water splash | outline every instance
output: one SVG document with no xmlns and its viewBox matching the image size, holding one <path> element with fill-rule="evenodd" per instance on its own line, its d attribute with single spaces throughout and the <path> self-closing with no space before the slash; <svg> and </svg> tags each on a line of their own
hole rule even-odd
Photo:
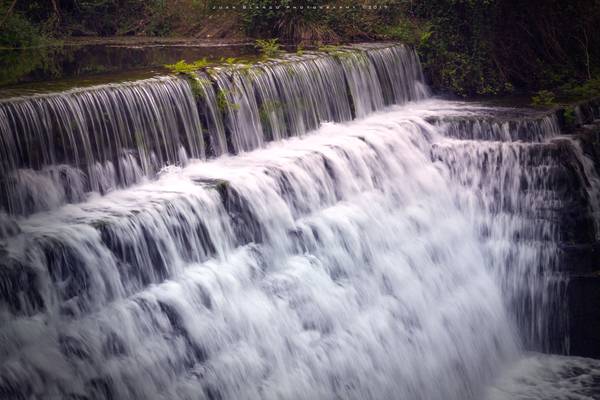
<svg viewBox="0 0 600 400">
<path fill-rule="evenodd" d="M 243 398 L 462 399 L 497 398 L 509 385 L 513 395 L 552 396 L 554 392 L 515 386 L 505 368 L 526 369 L 535 383 L 543 383 L 547 368 L 563 377 L 574 364 L 597 370 L 593 363 L 536 356 L 531 369 L 522 349 L 568 351 L 564 304 L 564 278 L 559 272 L 560 210 L 570 198 L 561 181 L 595 183 L 582 151 L 559 137 L 555 118 L 513 114 L 516 110 L 431 100 L 384 109 L 385 106 L 428 97 L 416 55 L 401 46 L 362 46 L 358 50 L 341 48 L 338 55 L 309 54 L 251 67 L 239 66 L 197 75 L 197 94 L 185 80 L 167 78 L 45 97 L 2 103 L 0 112 L 12 117 L 0 121 L 1 152 L 6 155 L 2 178 L 8 193 L 9 214 L 0 212 L 0 393 L 9 397 L 189 399 Z M 12 131 L 17 119 L 67 133 L 58 145 L 33 129 L 21 138 Z M 79 115 L 73 127 L 46 116 L 59 111 Z M 577 167 L 554 162 L 575 151 Z M 223 157 L 203 162 L 205 154 Z M 121 104 L 121 108 L 108 110 L 106 104 Z M 114 113 L 100 119 L 100 110 Z M 142 136 L 132 126 L 148 130 Z M 80 102 L 96 106 L 87 111 Z"/>
<path fill-rule="evenodd" d="M 430 102 L 404 107 L 345 125 L 326 124 L 314 135 L 275 143 L 262 150 L 207 162 L 192 162 L 184 168 L 165 171 L 158 180 L 27 218 L 2 242 L 6 252 L 0 294 L 3 299 L 0 386 L 8 394 L 90 395 L 118 398 L 353 398 L 478 399 L 504 367 L 518 360 L 521 347 L 544 348 L 549 330 L 547 316 L 555 311 L 553 261 L 555 226 L 531 218 L 530 203 L 540 200 L 515 190 L 523 179 L 538 190 L 553 180 L 540 181 L 541 176 L 552 176 L 539 161 L 551 157 L 541 144 L 457 142 L 425 120 L 449 103 Z M 542 168 L 530 171 L 532 162 Z"/>
</svg>

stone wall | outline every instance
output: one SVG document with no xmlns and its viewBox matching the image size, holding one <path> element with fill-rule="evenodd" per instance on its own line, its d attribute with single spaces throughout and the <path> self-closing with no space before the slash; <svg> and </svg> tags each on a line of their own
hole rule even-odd
<svg viewBox="0 0 600 400">
<path fill-rule="evenodd" d="M 573 355 L 600 358 L 600 220 L 599 198 L 592 198 L 600 193 L 600 181 L 595 180 L 600 174 L 600 99 L 574 106 L 576 120 L 573 122 L 572 111 L 562 109 L 556 110 L 564 133 L 570 135 L 578 143 L 587 159 L 592 161 L 593 170 L 580 174 L 580 185 L 582 190 L 577 191 L 585 194 L 586 204 L 573 205 L 565 209 L 561 224 L 565 238 L 570 238 L 562 244 L 562 267 L 569 276 L 567 291 L 569 314 L 570 353 Z M 583 172 L 585 168 L 575 156 L 571 161 Z"/>
</svg>

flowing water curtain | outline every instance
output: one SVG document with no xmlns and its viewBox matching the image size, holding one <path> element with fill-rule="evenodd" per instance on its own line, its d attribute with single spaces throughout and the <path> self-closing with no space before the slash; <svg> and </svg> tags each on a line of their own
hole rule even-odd
<svg viewBox="0 0 600 400">
<path fill-rule="evenodd" d="M 454 179 L 473 191 L 459 201 L 469 208 L 473 202 L 480 203 L 487 212 L 485 218 L 474 220 L 486 240 L 486 245 L 510 309 L 516 310 L 514 316 L 523 335 L 526 348 L 565 353 L 569 352 L 568 317 L 566 294 L 568 279 L 562 271 L 565 264 L 564 243 L 574 240 L 564 228 L 570 224 L 569 210 L 590 206 L 590 216 L 596 214 L 598 174 L 589 167 L 591 160 L 584 155 L 576 142 L 567 137 L 561 137 L 556 116 L 518 118 L 512 110 L 513 115 L 512 121 L 499 114 L 499 118 L 470 116 L 463 118 L 455 116 L 436 122 L 444 134 L 451 138 L 434 146 L 432 155 L 449 166 Z M 596 228 L 583 220 L 579 222 L 579 230 L 583 233 L 597 228 L 597 217 L 593 217 Z"/>
<path fill-rule="evenodd" d="M 359 119 L 373 112 L 381 109 L 384 105 L 383 93 L 381 84 L 374 66 L 366 53 L 342 52 L 339 57 L 343 66 L 349 88 L 352 98 L 356 115 Z"/>
<path fill-rule="evenodd" d="M 37 205 L 50 210 L 17 220 L 0 212 L 0 392 L 13 397 L 92 397 L 161 399 L 220 398 L 386 398 L 475 399 L 506 364 L 524 356 L 520 349 L 549 349 L 553 340 L 564 340 L 561 322 L 553 319 L 564 302 L 557 247 L 562 238 L 553 211 L 539 206 L 563 207 L 571 194 L 560 191 L 560 176 L 592 182 L 590 165 L 570 169 L 553 163 L 575 148 L 556 138 L 555 119 L 494 120 L 490 114 L 508 115 L 506 110 L 431 101 L 366 116 L 368 110 L 425 96 L 415 54 L 365 45 L 366 57 L 309 54 L 286 63 L 267 63 L 250 69 L 236 67 L 198 76 L 199 98 L 184 79 L 165 78 L 167 88 L 175 84 L 173 99 L 189 96 L 192 120 L 206 127 L 208 153 L 235 151 L 238 155 L 208 162 L 193 161 L 179 171 L 166 171 L 155 181 L 93 197 L 64 208 Z M 162 128 L 179 126 L 181 119 L 169 117 L 186 105 L 152 98 L 163 89 L 126 86 L 98 87 L 99 95 L 83 95 L 82 105 L 98 100 L 97 109 L 121 117 L 99 118 L 92 132 L 112 132 L 121 120 L 123 133 L 78 142 L 82 130 L 67 130 L 61 141 L 78 146 L 77 158 L 91 149 L 97 176 L 110 176 L 97 185 L 111 188 L 122 175 L 133 180 L 168 163 L 186 160 L 180 148 L 193 145 L 191 136 L 150 130 L 147 136 L 132 139 L 130 126 L 145 124 L 126 113 L 139 107 L 165 109 Z M 59 159 L 65 155 L 50 148 L 33 153 L 21 173 L 31 173 L 32 188 L 45 186 L 34 179 L 44 176 L 57 204 L 86 190 L 75 184 L 81 171 Z M 325 124 L 313 135 L 258 150 L 269 139 L 303 134 L 325 122 L 352 119 L 352 112 L 364 118 L 345 124 Z M 115 153 L 111 141 L 118 141 L 128 161 L 107 162 L 93 152 L 110 157 Z M 20 139 L 0 121 L 4 146 Z M 91 111 L 79 108 L 66 110 L 86 122 Z M 173 137 L 164 155 L 148 150 Z M 49 107 L 36 99 L 24 99 L 25 107 Z M 400 70 L 385 65 L 412 59 Z M 31 125 L 65 121 L 43 121 L 45 110 Z M 465 110 L 467 121 L 457 120 L 457 109 Z M 214 98 L 214 108 L 202 104 L 203 98 Z M 278 99 L 282 108 L 262 107 Z M 141 150 L 149 165 L 137 161 Z M 117 111 L 106 107 L 112 102 L 121 106 Z"/>
<path fill-rule="evenodd" d="M 3 176 L 17 186 L 26 185 L 26 181 L 18 179 L 18 169 L 31 168 L 40 171 L 43 180 L 44 170 L 56 165 L 69 165 L 81 171 L 82 184 L 91 190 L 103 193 L 113 188 L 115 181 L 130 184 L 137 181 L 143 176 L 151 176 L 168 163 L 181 163 L 187 159 L 187 155 L 198 158 L 204 158 L 204 147 L 196 105 L 188 85 L 182 80 L 171 78 L 159 78 L 136 83 L 109 85 L 95 89 L 77 89 L 60 94 L 41 95 L 30 98 L 3 101 L 0 105 L 9 122 L 2 124 L 2 132 L 4 151 L 13 154 L 4 165 Z M 20 214 L 28 211 L 13 200 L 9 210 Z M 35 188 L 19 187 L 18 192 L 34 192 Z M 117 176 L 105 176 L 106 172 Z"/>
<path fill-rule="evenodd" d="M 208 398 L 261 398 L 268 394 L 290 398 L 346 396 L 360 398 L 387 398 L 394 395 L 464 399 L 490 378 L 499 366 L 517 354 L 515 333 L 510 330 L 500 292 L 487 270 L 476 230 L 454 203 L 451 184 L 428 157 L 434 128 L 400 113 L 344 126 L 330 126 L 317 135 L 274 148 L 238 156 L 234 165 L 226 160 L 192 164 L 179 173 L 161 177 L 159 181 L 113 193 L 94 200 L 23 221 L 20 225 L 30 256 L 5 259 L 25 275 L 5 276 L 2 296 L 13 306 L 3 314 L 3 338 L 0 349 L 8 361 L 0 365 L 0 381 L 8 393 L 105 395 L 117 398 L 188 398 L 193 395 Z M 30 282 L 27 287 L 10 282 Z M 15 286 L 26 292 L 14 293 Z"/>
<path fill-rule="evenodd" d="M 222 115 L 224 111 L 219 105 L 217 98 L 217 93 L 210 76 L 203 72 L 198 72 L 196 77 L 200 93 L 197 100 L 200 115 L 202 120 L 208 131 L 208 140 L 204 140 L 207 151 L 207 155 L 212 156 L 219 156 L 228 153 L 226 134 Z"/>
<path fill-rule="evenodd" d="M 255 96 L 254 95 L 252 85 L 245 76 L 235 71 L 215 75 L 218 87 L 217 96 L 218 107 L 224 111 L 226 124 L 229 132 L 230 138 L 231 151 L 235 153 L 256 149 L 262 145 L 264 141 L 263 132 Z"/>
<path fill-rule="evenodd" d="M 327 121 L 337 122 L 350 120 L 356 112 L 362 116 L 383 106 L 378 79 L 394 84 L 395 96 L 390 102 L 421 98 L 410 90 L 422 76 L 418 74 L 418 58 L 402 46 L 354 47 L 334 54 L 313 53 L 302 56 L 291 56 L 279 61 L 262 63 L 256 66 L 239 66 L 217 69 L 208 74 L 201 72 L 190 82 L 177 78 L 159 78 L 122 84 L 115 84 L 19 99 L 8 99 L 1 102 L 0 108 L 5 118 L 1 127 L 2 151 L 8 155 L 3 161 L 3 207 L 12 213 L 24 214 L 56 207 L 63 203 L 80 201 L 85 195 L 66 195 L 67 187 L 52 187 L 79 176 L 82 180 L 76 186 L 88 191 L 105 193 L 119 186 L 127 186 L 154 175 L 166 165 L 186 163 L 188 159 L 256 149 L 267 141 L 305 134 Z M 56 173 L 43 172 L 64 164 L 77 171 L 56 179 Z M 17 170 L 31 168 L 40 176 L 35 179 L 18 179 L 25 174 Z M 46 189 L 37 195 L 34 182 L 40 181 Z M 398 90 L 407 92 L 398 97 Z"/>
</svg>

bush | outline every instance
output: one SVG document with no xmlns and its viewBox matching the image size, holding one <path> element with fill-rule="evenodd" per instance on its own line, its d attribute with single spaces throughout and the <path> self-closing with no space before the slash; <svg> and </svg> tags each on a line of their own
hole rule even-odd
<svg viewBox="0 0 600 400">
<path fill-rule="evenodd" d="M 210 64 L 205 57 L 204 59 L 197 60 L 191 63 L 185 62 L 185 60 L 181 60 L 174 64 L 169 64 L 165 65 L 165 68 L 169 69 L 171 73 L 178 74 L 188 74 L 193 73 L 199 70 L 204 68 Z"/>
<path fill-rule="evenodd" d="M 200 82 L 195 72 L 206 67 L 210 64 L 205 57 L 192 63 L 186 63 L 185 60 L 181 60 L 174 64 L 169 64 L 165 65 L 165 68 L 169 69 L 171 73 L 182 75 L 186 77 L 190 85 L 192 92 L 196 98 L 202 97 L 203 93 L 202 87 Z"/>
<path fill-rule="evenodd" d="M 401 18 L 397 23 L 390 25 L 382 25 L 378 32 L 383 38 L 401 42 L 408 45 L 417 46 L 421 41 L 424 34 L 432 34 L 428 30 L 428 26 L 422 23 L 405 18 Z"/>
<path fill-rule="evenodd" d="M 560 88 L 560 92 L 562 96 L 569 100 L 583 100 L 598 97 L 600 97 L 600 78 L 596 78 L 587 81 L 581 84 L 573 83 L 565 84 Z"/>
<path fill-rule="evenodd" d="M 20 48 L 37 46 L 42 42 L 42 38 L 38 29 L 33 26 L 30 22 L 18 13 L 12 13 L 4 22 L 3 26 L 0 27 L 0 47 L 11 48 Z M 4 16 L 6 11 L 0 8 L 0 15 Z"/>
<path fill-rule="evenodd" d="M 250 7 L 242 10 L 241 14 L 242 22 L 246 34 L 256 37 L 277 37 L 284 42 L 315 44 L 322 43 L 338 43 L 342 41 L 375 39 L 381 36 L 381 26 L 394 24 L 404 9 L 404 5 L 396 0 L 379 0 L 377 5 L 369 8 L 357 7 L 349 7 L 347 2 L 339 0 L 314 0 L 304 6 L 292 0 L 283 0 L 276 2 L 269 0 L 255 0 Z"/>
<path fill-rule="evenodd" d="M 555 95 L 553 92 L 546 90 L 539 90 L 532 98 L 532 104 L 537 107 L 547 107 L 555 105 Z"/>
<path fill-rule="evenodd" d="M 279 42 L 278 44 L 278 39 L 257 39 L 255 42 L 255 47 L 258 48 L 263 58 L 274 58 L 281 52 Z"/>
<path fill-rule="evenodd" d="M 568 107 L 563 111 L 563 115 L 565 123 L 565 124 L 568 128 L 572 128 L 575 127 L 577 119 L 574 107 Z"/>
</svg>

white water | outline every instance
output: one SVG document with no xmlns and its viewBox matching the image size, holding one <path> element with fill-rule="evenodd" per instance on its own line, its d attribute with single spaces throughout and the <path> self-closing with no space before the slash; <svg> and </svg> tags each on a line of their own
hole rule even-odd
<svg viewBox="0 0 600 400">
<path fill-rule="evenodd" d="M 104 193 L 154 177 L 161 168 L 172 165 L 185 165 L 190 158 L 197 159 L 247 151 L 262 147 L 268 141 L 305 134 L 319 127 L 322 123 L 348 121 L 355 117 L 363 117 L 388 105 L 426 98 L 427 94 L 417 54 L 401 45 L 354 45 L 338 50 L 335 54 L 307 53 L 301 56 L 287 54 L 280 60 L 260 62 L 254 65 L 235 65 L 211 68 L 198 73 L 196 80 L 173 76 L 69 90 L 64 92 L 0 100 L 0 208 L 11 214 L 23 215 L 54 209 L 62 204 L 82 201 L 90 191 Z"/>
<path fill-rule="evenodd" d="M 586 394 L 585 375 L 598 375 L 598 364 L 578 359 L 524 354 L 522 348 L 544 349 L 549 315 L 556 311 L 556 304 L 546 299 L 554 289 L 552 253 L 558 239 L 553 228 L 522 213 L 543 200 L 518 191 L 514 182 L 538 182 L 545 172 L 524 168 L 535 154 L 536 144 L 462 141 L 445 137 L 445 127 L 430 124 L 424 119 L 485 111 L 458 103 L 429 101 L 386 110 L 356 122 L 325 125 L 312 135 L 271 144 L 266 149 L 165 170 L 160 179 L 18 220 L 18 229 L 7 222 L 0 249 L 4 253 L 0 281 L 0 393 L 10 398 L 61 398 L 81 394 L 92 398 L 137 399 L 447 399 L 558 398 L 556 385 L 546 384 L 569 374 L 582 377 L 570 387 Z M 569 363 L 584 366 L 574 374 Z M 517 377 L 527 373 L 525 383 Z"/>
<path fill-rule="evenodd" d="M 574 357 L 554 356 L 539 354 L 527 354 L 509 367 L 488 389 L 485 398 L 487 400 L 526 400 L 533 399 L 556 400 L 572 399 L 581 400 L 597 400 L 600 389 L 600 361 L 592 359 Z"/>
</svg>

